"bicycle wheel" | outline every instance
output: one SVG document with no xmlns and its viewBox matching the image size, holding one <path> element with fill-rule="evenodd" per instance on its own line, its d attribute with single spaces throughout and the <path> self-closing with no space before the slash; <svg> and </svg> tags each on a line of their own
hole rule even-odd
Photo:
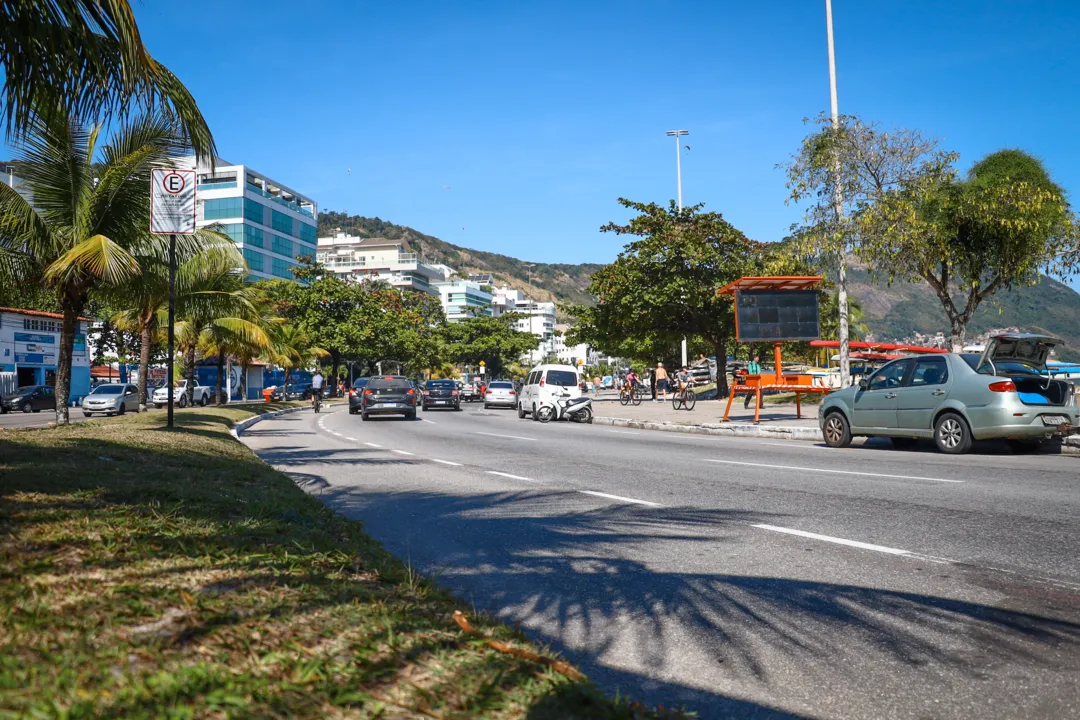
<svg viewBox="0 0 1080 720">
<path fill-rule="evenodd" d="M 679 410 L 682 400 L 680 393 L 676 392 L 672 394 L 672 405 L 674 410 Z"/>
<path fill-rule="evenodd" d="M 624 407 L 629 403 L 631 398 L 627 391 L 624 389 L 620 391 L 620 402 Z"/>
<path fill-rule="evenodd" d="M 685 394 L 684 405 L 687 411 L 692 411 L 696 403 L 696 398 L 695 393 L 691 389 L 687 389 Z"/>
<path fill-rule="evenodd" d="M 636 388 L 633 392 L 632 399 L 633 405 L 636 406 L 640 405 L 642 401 L 642 392 L 640 388 Z"/>
</svg>

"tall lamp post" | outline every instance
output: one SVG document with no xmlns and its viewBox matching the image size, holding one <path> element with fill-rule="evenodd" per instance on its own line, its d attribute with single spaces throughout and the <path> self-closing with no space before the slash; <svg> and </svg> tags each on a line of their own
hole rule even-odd
<svg viewBox="0 0 1080 720">
<path fill-rule="evenodd" d="M 840 379 L 841 387 L 846 387 L 850 382 L 849 323 L 849 311 L 846 281 L 846 254 L 847 244 L 846 237 L 838 254 L 837 287 L 838 296 L 840 359 Z M 831 119 L 834 132 L 840 128 L 839 119 L 832 12 L 832 0 L 825 0 L 827 29 L 828 53 L 830 85 Z M 834 157 L 833 171 L 834 175 L 833 202 L 837 225 L 841 224 L 843 217 L 843 199 L 840 174 L 841 170 L 839 154 Z"/>
<path fill-rule="evenodd" d="M 682 196 L 681 169 L 681 142 L 680 138 L 689 134 L 688 130 L 668 130 L 665 135 L 675 138 L 677 166 L 677 203 L 680 213 L 683 207 Z M 684 336 L 681 343 L 681 363 L 684 368 L 687 364 L 687 338 Z"/>
</svg>

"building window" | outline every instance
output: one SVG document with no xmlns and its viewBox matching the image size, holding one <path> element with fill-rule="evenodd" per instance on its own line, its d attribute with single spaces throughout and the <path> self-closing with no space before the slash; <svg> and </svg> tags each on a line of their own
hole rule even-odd
<svg viewBox="0 0 1080 720">
<path fill-rule="evenodd" d="M 224 224 L 219 227 L 218 231 L 226 235 L 235 243 L 241 243 L 244 239 L 243 225 L 239 223 L 233 223 L 229 224 Z"/>
<path fill-rule="evenodd" d="M 244 248 L 243 254 L 250 270 L 256 272 L 265 272 L 265 267 L 264 263 L 265 257 L 262 253 L 252 249 Z"/>
<path fill-rule="evenodd" d="M 313 245 L 317 244 L 317 227 L 303 222 L 299 222 L 299 238 L 306 243 Z"/>
<path fill-rule="evenodd" d="M 241 216 L 241 198 L 217 198 L 203 201 L 203 216 L 205 220 L 211 220 L 231 218 L 236 218 Z"/>
<path fill-rule="evenodd" d="M 276 258 L 272 258 L 272 274 L 278 277 L 289 279 L 293 279 L 293 275 L 291 271 L 292 264 L 287 261 Z"/>
<path fill-rule="evenodd" d="M 272 251 L 278 254 L 292 257 L 293 251 L 293 247 L 291 241 L 285 238 L 274 235 L 272 237 Z"/>
<path fill-rule="evenodd" d="M 243 217 L 248 220 L 261 224 L 265 224 L 264 219 L 264 206 L 258 202 L 248 198 L 243 198 Z"/>
<path fill-rule="evenodd" d="M 264 247 L 264 236 L 263 231 L 259 228 L 244 224 L 244 242 L 245 246 L 252 246 L 262 248 Z"/>
<path fill-rule="evenodd" d="M 293 235 L 293 222 L 291 217 L 272 209 L 271 214 L 271 227 L 275 230 L 289 235 Z"/>
<path fill-rule="evenodd" d="M 62 328 L 61 323 L 55 321 L 36 319 L 30 319 L 28 318 L 23 320 L 23 324 L 24 330 L 30 330 L 54 332 L 61 332 Z"/>
<path fill-rule="evenodd" d="M 203 174 L 199 175 L 198 180 L 198 188 L 201 190 L 233 189 L 237 187 L 237 178 L 235 172 L 224 172 L 226 173 Z"/>
</svg>

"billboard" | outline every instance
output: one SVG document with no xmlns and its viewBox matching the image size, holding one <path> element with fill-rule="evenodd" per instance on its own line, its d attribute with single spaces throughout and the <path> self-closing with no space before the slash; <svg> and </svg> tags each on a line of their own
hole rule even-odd
<svg viewBox="0 0 1080 720">
<path fill-rule="evenodd" d="M 820 338 L 819 305 L 819 293 L 815 290 L 735 290 L 736 325 L 737 335 L 739 342 L 765 342 L 814 340 Z"/>
</svg>

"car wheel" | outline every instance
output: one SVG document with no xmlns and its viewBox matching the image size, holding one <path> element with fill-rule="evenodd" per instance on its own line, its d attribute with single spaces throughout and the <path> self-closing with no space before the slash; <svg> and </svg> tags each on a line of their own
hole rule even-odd
<svg viewBox="0 0 1080 720">
<path fill-rule="evenodd" d="M 126 405 L 123 403 L 121 403 L 118 408 L 117 415 L 121 416 L 125 414 L 126 410 Z"/>
<path fill-rule="evenodd" d="M 208 404 L 208 397 L 205 395 L 203 395 L 200 401 L 200 405 L 205 408 Z"/>
<path fill-rule="evenodd" d="M 1039 451 L 1043 444 L 1042 439 L 1029 440 L 1016 439 L 1007 441 L 1014 454 L 1031 454 Z"/>
<path fill-rule="evenodd" d="M 916 448 L 918 444 L 918 440 L 914 438 L 900 437 L 894 437 L 890 439 L 895 449 L 904 450 L 908 450 Z"/>
<path fill-rule="evenodd" d="M 410 412 L 406 413 L 406 419 L 411 421 L 415 421 L 417 418 L 417 414 L 415 410 Z"/>
<path fill-rule="evenodd" d="M 21 409 L 23 413 L 29 413 L 33 411 L 33 409 L 31 403 L 27 402 L 27 403 L 22 404 Z"/>
<path fill-rule="evenodd" d="M 186 394 L 182 395 L 178 403 L 180 408 L 186 408 L 187 406 L 187 398 Z"/>
<path fill-rule="evenodd" d="M 537 408 L 535 404 L 532 407 L 531 416 L 532 420 L 536 421 L 538 420 L 537 413 Z"/>
<path fill-rule="evenodd" d="M 87 412 L 83 412 L 84 417 L 88 418 L 92 417 L 92 413 Z"/>
<path fill-rule="evenodd" d="M 823 434 L 826 444 L 831 447 L 838 448 L 848 447 L 851 443 L 852 437 L 849 424 L 842 412 L 838 411 L 834 411 L 827 416 L 825 422 L 823 430 Z"/>
<path fill-rule="evenodd" d="M 487 410 L 489 410 L 491 406 L 489 404 L 485 403 L 484 405 L 484 409 Z"/>
<path fill-rule="evenodd" d="M 360 412 L 362 421 L 366 421 L 370 418 L 369 417 L 368 413 L 364 412 Z"/>
<path fill-rule="evenodd" d="M 521 403 L 517 403 L 517 414 L 519 419 L 524 419 L 526 414 Z"/>
<path fill-rule="evenodd" d="M 163 404 L 155 403 L 155 408 L 160 410 L 163 406 Z"/>
<path fill-rule="evenodd" d="M 949 454 L 964 454 L 971 448 L 972 439 L 969 427 L 963 417 L 955 413 L 949 412 L 940 416 L 935 424 L 935 443 L 940 451 Z"/>
</svg>

